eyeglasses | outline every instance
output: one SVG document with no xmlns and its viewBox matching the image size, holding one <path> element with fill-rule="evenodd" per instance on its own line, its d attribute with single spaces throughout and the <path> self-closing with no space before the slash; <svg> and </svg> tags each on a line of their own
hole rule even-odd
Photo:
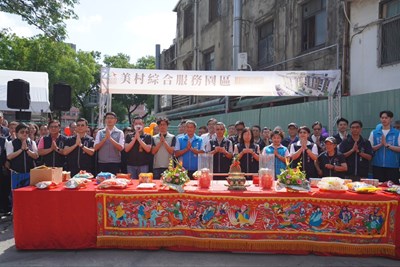
<svg viewBox="0 0 400 267">
<path fill-rule="evenodd" d="M 29 130 L 22 130 L 18 132 L 21 134 L 28 134 L 29 132 Z"/>
<path fill-rule="evenodd" d="M 299 134 L 307 134 L 309 132 L 305 131 L 300 131 Z"/>
<path fill-rule="evenodd" d="M 53 126 L 49 126 L 49 128 L 59 128 L 59 126 L 57 125 L 51 125 Z"/>
<path fill-rule="evenodd" d="M 236 131 L 243 131 L 244 128 L 236 128 Z"/>
<path fill-rule="evenodd" d="M 87 125 L 84 124 L 77 124 L 77 127 L 83 127 Z"/>
</svg>

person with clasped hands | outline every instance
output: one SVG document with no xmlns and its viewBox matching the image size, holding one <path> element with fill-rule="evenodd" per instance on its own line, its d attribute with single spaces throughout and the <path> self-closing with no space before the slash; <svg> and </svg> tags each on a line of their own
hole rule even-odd
<svg viewBox="0 0 400 267">
<path fill-rule="evenodd" d="M 27 125 L 21 122 L 16 128 L 17 138 L 12 141 L 6 143 L 7 158 L 10 162 L 10 167 L 13 173 L 29 173 L 31 169 L 35 167 L 34 160 L 38 158 L 37 147 L 35 142 L 28 137 L 29 129 Z"/>
<path fill-rule="evenodd" d="M 76 123 L 76 130 L 74 130 L 74 135 L 69 138 L 64 149 L 64 153 L 67 159 L 67 168 L 71 173 L 71 177 L 83 170 L 93 174 L 94 170 L 93 158 L 92 157 L 94 154 L 94 139 L 87 134 L 88 122 L 85 118 L 79 118 Z"/>
<path fill-rule="evenodd" d="M 275 155 L 275 160 L 274 164 L 275 170 L 275 177 L 281 173 L 281 169 L 285 169 L 286 167 L 286 161 L 289 157 L 289 152 L 286 146 L 285 146 L 281 144 L 283 139 L 283 133 L 280 131 L 273 131 L 271 135 L 272 140 L 272 144 L 264 148 L 263 152 L 261 153 L 264 155 L 271 155 L 271 154 Z"/>
<path fill-rule="evenodd" d="M 318 157 L 318 150 L 317 145 L 309 141 L 310 129 L 306 126 L 301 126 L 298 131 L 299 135 L 299 141 L 290 145 L 289 153 L 292 159 L 292 167 L 295 168 L 298 166 L 298 162 L 301 162 L 301 168 L 306 174 L 307 178 L 313 177 L 317 177 L 317 172 L 315 167 L 314 162 Z"/>
<path fill-rule="evenodd" d="M 214 173 L 229 173 L 229 168 L 231 164 L 233 155 L 233 146 L 232 142 L 228 138 L 224 137 L 225 129 L 225 125 L 221 122 L 217 122 L 215 126 L 216 136 L 210 140 L 205 146 L 205 151 L 213 156 L 213 169 Z M 215 177 L 218 178 L 224 179 L 227 177 L 220 176 Z"/>
<path fill-rule="evenodd" d="M 144 123 L 142 117 L 137 116 L 132 119 L 132 128 L 134 129 L 134 133 L 127 135 L 125 142 L 125 151 L 127 154 L 127 170 L 131 175 L 131 179 L 138 178 L 140 173 L 149 173 L 149 166 L 152 160 L 151 152 L 152 142 L 152 137 L 149 135 L 143 132 L 144 128 Z"/>
<path fill-rule="evenodd" d="M 60 129 L 61 123 L 57 120 L 51 120 L 48 124 L 49 131 L 49 135 L 43 137 L 39 140 L 38 147 L 38 152 L 40 156 L 42 156 L 44 164 L 49 167 L 64 167 L 65 163 L 65 157 L 63 151 L 67 139 L 64 135 L 60 134 Z"/>
<path fill-rule="evenodd" d="M 249 127 L 244 127 L 239 137 L 239 143 L 235 144 L 234 151 L 234 155 L 238 155 L 238 159 L 240 162 L 241 169 L 243 173 L 258 173 L 259 167 L 259 158 L 260 150 L 259 145 L 254 143 L 254 138 L 253 133 Z M 246 176 L 246 179 L 250 179 L 250 176 Z"/>
<path fill-rule="evenodd" d="M 358 181 L 362 178 L 368 177 L 369 163 L 372 158 L 373 153 L 371 145 L 369 141 L 361 136 L 362 129 L 363 125 L 361 121 L 357 120 L 350 123 L 350 129 L 351 135 L 346 138 L 341 142 L 339 147 L 339 151 L 344 154 L 348 168 L 348 177 L 354 181 Z"/>
<path fill-rule="evenodd" d="M 95 140 L 95 150 L 98 151 L 98 171 L 102 172 L 119 173 L 121 168 L 121 151 L 123 150 L 125 138 L 124 137 L 124 133 L 115 126 L 117 122 L 117 115 L 113 112 L 107 112 L 105 116 L 105 121 L 106 127 L 103 129 L 98 131 Z"/>
<path fill-rule="evenodd" d="M 183 166 L 188 172 L 189 177 L 193 178 L 193 174 L 198 168 L 198 155 L 204 153 L 204 148 L 203 141 L 200 137 L 195 134 L 197 126 L 196 122 L 187 119 L 186 124 L 186 134 L 178 138 L 174 149 L 175 151 L 175 156 L 179 158 L 182 162 Z"/>
<path fill-rule="evenodd" d="M 345 156 L 341 153 L 337 151 L 337 141 L 335 137 L 331 136 L 325 139 L 325 143 L 326 151 L 325 151 L 319 155 L 317 161 L 316 159 L 315 164 L 319 177 L 339 177 L 344 178 L 345 175 L 348 169 L 347 164 L 345 160 Z"/>
<path fill-rule="evenodd" d="M 176 137 L 168 132 L 169 120 L 168 118 L 158 118 L 156 122 L 159 128 L 159 133 L 152 137 L 152 154 L 154 155 L 153 164 L 153 179 L 159 179 L 162 173 L 168 168 L 170 160 L 173 156 L 174 150 L 176 143 Z"/>
<path fill-rule="evenodd" d="M 391 123 L 393 118 L 393 112 L 386 110 L 380 112 L 380 119 L 381 123 L 372 131 L 369 138 L 374 154 L 372 161 L 373 174 L 374 178 L 379 179 L 382 183 L 390 180 L 395 183 L 397 183 L 399 178 L 400 145 L 400 131 L 392 127 Z"/>
</svg>

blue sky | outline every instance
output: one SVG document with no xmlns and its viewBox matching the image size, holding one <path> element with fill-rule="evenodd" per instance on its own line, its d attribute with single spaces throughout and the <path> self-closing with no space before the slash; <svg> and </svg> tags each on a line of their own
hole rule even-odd
<svg viewBox="0 0 400 267">
<path fill-rule="evenodd" d="M 104 55 L 115 55 L 118 53 L 128 54 L 131 58 L 131 63 L 135 63 L 138 58 L 148 55 L 155 56 L 155 44 L 161 44 L 161 51 L 168 48 L 173 42 L 176 32 L 176 13 L 172 11 L 178 2 L 178 0 L 116 0 L 112 1 L 106 0 L 80 0 L 80 4 L 75 7 L 75 12 L 79 16 L 79 20 L 72 20 L 67 22 L 68 37 L 65 42 L 76 44 L 77 50 L 90 51 L 95 50 L 100 52 Z M 39 33 L 35 28 L 22 21 L 18 16 L 8 14 L 0 12 L 0 28 L 9 28 L 19 36 L 29 37 Z"/>
</svg>

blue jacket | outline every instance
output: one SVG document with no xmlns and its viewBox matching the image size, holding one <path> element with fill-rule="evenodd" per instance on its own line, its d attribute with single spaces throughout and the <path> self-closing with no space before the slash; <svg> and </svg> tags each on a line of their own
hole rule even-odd
<svg viewBox="0 0 400 267">
<path fill-rule="evenodd" d="M 197 171 L 198 167 L 198 158 L 196 154 L 189 150 L 188 152 L 187 152 L 181 156 L 182 158 L 183 166 L 186 170 L 191 171 Z M 198 136 L 195 134 L 191 143 L 192 148 L 195 148 L 199 150 L 202 148 L 202 139 Z M 178 138 L 179 146 L 181 150 L 186 148 L 189 139 L 188 135 L 185 134 L 185 135 Z"/>
<path fill-rule="evenodd" d="M 375 151 L 372 162 L 372 166 L 391 168 L 399 168 L 399 153 L 391 150 L 385 147 L 382 147 Z M 386 137 L 386 143 L 395 146 L 399 146 L 398 140 L 400 132 L 394 128 L 391 127 Z M 373 132 L 373 147 L 381 143 L 383 133 L 382 131 L 382 127 L 377 127 Z"/>
<path fill-rule="evenodd" d="M 281 173 L 281 169 L 285 170 L 287 165 L 276 157 L 275 158 L 275 175 L 279 175 Z M 285 156 L 287 149 L 286 147 L 282 145 L 283 146 L 278 147 L 278 154 L 283 157 L 285 157 Z M 274 149 L 273 145 L 270 145 L 264 148 L 265 154 L 274 154 Z"/>
</svg>

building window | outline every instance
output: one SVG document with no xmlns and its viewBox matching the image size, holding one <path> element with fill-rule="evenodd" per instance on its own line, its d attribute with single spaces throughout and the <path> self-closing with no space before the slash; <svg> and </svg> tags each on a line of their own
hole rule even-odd
<svg viewBox="0 0 400 267">
<path fill-rule="evenodd" d="M 273 21 L 271 21 L 260 26 L 258 30 L 258 65 L 260 66 L 273 62 Z"/>
<path fill-rule="evenodd" d="M 219 18 L 221 14 L 221 0 L 209 0 L 209 22 L 211 22 Z"/>
<path fill-rule="evenodd" d="M 190 4 L 184 11 L 184 38 L 185 38 L 193 34 L 194 28 L 194 15 L 193 4 Z"/>
<path fill-rule="evenodd" d="M 204 58 L 205 64 L 205 70 L 215 70 L 215 55 L 214 51 L 212 51 L 210 52 L 205 54 Z"/>
<path fill-rule="evenodd" d="M 385 1 L 381 3 L 381 17 L 383 20 L 381 27 L 381 65 L 390 64 L 400 62 L 400 45 L 399 47 L 400 39 L 400 0 L 392 0 L 390 1 Z"/>
<path fill-rule="evenodd" d="M 327 35 L 327 19 L 326 4 L 326 0 L 312 0 L 302 6 L 302 51 L 307 50 L 325 43 Z"/>
</svg>

